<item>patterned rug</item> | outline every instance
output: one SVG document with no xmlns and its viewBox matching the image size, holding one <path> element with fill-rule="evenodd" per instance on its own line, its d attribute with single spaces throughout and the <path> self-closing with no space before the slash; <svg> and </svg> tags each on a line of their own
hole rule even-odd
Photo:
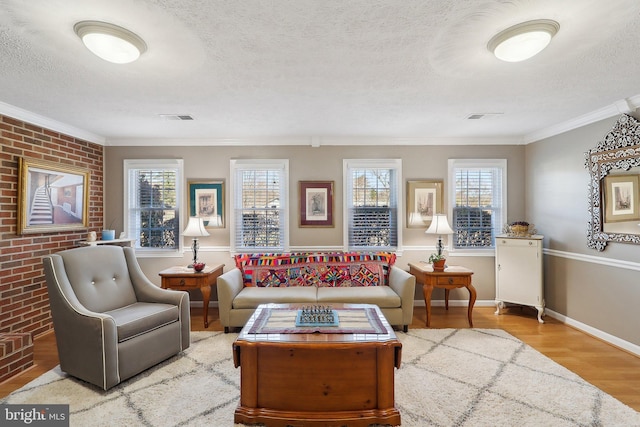
<svg viewBox="0 0 640 427">
<path fill-rule="evenodd" d="M 640 426 L 640 414 L 577 376 L 504 331 L 496 329 L 415 329 L 397 335 L 403 344 L 402 365 L 396 372 L 396 405 L 402 415 L 402 426 Z M 16 391 L 0 402 L 18 404 L 70 404 L 70 426 L 232 426 L 234 412 L 239 400 L 239 370 L 233 367 L 231 345 L 237 334 L 193 332 L 192 345 L 186 352 L 171 359 L 106 392 L 63 374 L 57 367 Z"/>
</svg>

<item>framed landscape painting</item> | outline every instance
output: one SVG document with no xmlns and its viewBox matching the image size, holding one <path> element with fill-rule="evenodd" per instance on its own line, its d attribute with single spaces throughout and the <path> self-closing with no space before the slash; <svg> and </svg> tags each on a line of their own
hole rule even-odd
<svg viewBox="0 0 640 427">
<path fill-rule="evenodd" d="M 442 213 L 442 194 L 443 180 L 409 180 L 407 183 L 407 202 L 406 211 L 407 215 L 406 220 L 407 228 L 427 228 L 430 224 L 434 214 L 438 213 Z"/>
<path fill-rule="evenodd" d="M 299 208 L 300 216 L 300 227 L 333 227 L 333 181 L 299 181 L 299 194 L 300 204 Z"/>
<path fill-rule="evenodd" d="M 224 228 L 224 180 L 194 180 L 188 182 L 188 193 L 189 215 L 203 218 L 205 227 L 210 228 Z"/>
<path fill-rule="evenodd" d="M 19 158 L 18 201 L 18 234 L 54 232 L 80 229 L 88 227 L 88 202 L 89 170 L 61 164 L 30 159 Z"/>
</svg>

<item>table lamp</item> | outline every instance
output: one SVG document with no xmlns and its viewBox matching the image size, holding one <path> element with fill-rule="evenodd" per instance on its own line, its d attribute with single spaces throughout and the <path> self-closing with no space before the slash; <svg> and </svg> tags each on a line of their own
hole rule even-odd
<svg viewBox="0 0 640 427">
<path fill-rule="evenodd" d="M 442 255 L 444 247 L 442 243 L 442 235 L 445 234 L 449 235 L 455 233 L 449 226 L 447 218 L 445 214 L 435 214 L 432 219 L 431 223 L 429 227 L 425 232 L 425 234 L 431 234 L 438 235 L 438 243 L 436 247 L 438 256 Z"/>
<path fill-rule="evenodd" d="M 210 235 L 205 228 L 204 223 L 202 218 L 196 217 L 190 217 L 187 225 L 183 232 L 183 236 L 189 237 L 193 237 L 193 240 L 191 248 L 193 253 L 193 259 L 192 264 L 187 267 L 193 268 L 193 264 L 197 263 L 197 255 L 199 247 L 198 237 L 206 236 Z"/>
</svg>

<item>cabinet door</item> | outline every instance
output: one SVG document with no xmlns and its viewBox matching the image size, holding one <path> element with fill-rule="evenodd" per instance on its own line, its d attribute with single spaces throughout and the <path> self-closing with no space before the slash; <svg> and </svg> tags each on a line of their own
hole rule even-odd
<svg viewBox="0 0 640 427">
<path fill-rule="evenodd" d="M 541 263 L 541 241 L 525 239 L 511 239 L 497 238 L 496 265 L 496 299 L 526 305 L 540 305 L 542 297 L 541 292 L 541 276 L 542 272 Z"/>
</svg>

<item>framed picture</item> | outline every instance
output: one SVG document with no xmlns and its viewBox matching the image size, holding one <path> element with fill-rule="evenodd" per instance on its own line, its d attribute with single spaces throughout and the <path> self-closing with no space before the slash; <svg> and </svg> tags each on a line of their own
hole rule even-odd
<svg viewBox="0 0 640 427">
<path fill-rule="evenodd" d="M 188 182 L 188 194 L 189 216 L 202 217 L 206 228 L 224 228 L 224 220 L 225 216 L 224 209 L 224 180 L 194 180 Z"/>
<path fill-rule="evenodd" d="M 299 181 L 299 194 L 300 204 L 299 208 L 300 214 L 300 227 L 333 227 L 333 193 L 334 181 Z"/>
<path fill-rule="evenodd" d="M 88 203 L 89 171 L 85 169 L 37 160 L 19 158 L 18 204 L 18 234 L 54 232 L 80 229 L 88 227 Z"/>
<path fill-rule="evenodd" d="M 406 224 L 407 228 L 427 228 L 430 224 L 434 214 L 439 213 L 443 213 L 442 192 L 443 184 L 443 180 L 409 180 L 407 183 L 407 191 Z"/>
<path fill-rule="evenodd" d="M 636 220 L 640 219 L 639 206 L 638 200 L 639 196 L 639 175 L 609 175 L 604 178 L 605 216 L 605 222 L 615 222 Z"/>
</svg>

